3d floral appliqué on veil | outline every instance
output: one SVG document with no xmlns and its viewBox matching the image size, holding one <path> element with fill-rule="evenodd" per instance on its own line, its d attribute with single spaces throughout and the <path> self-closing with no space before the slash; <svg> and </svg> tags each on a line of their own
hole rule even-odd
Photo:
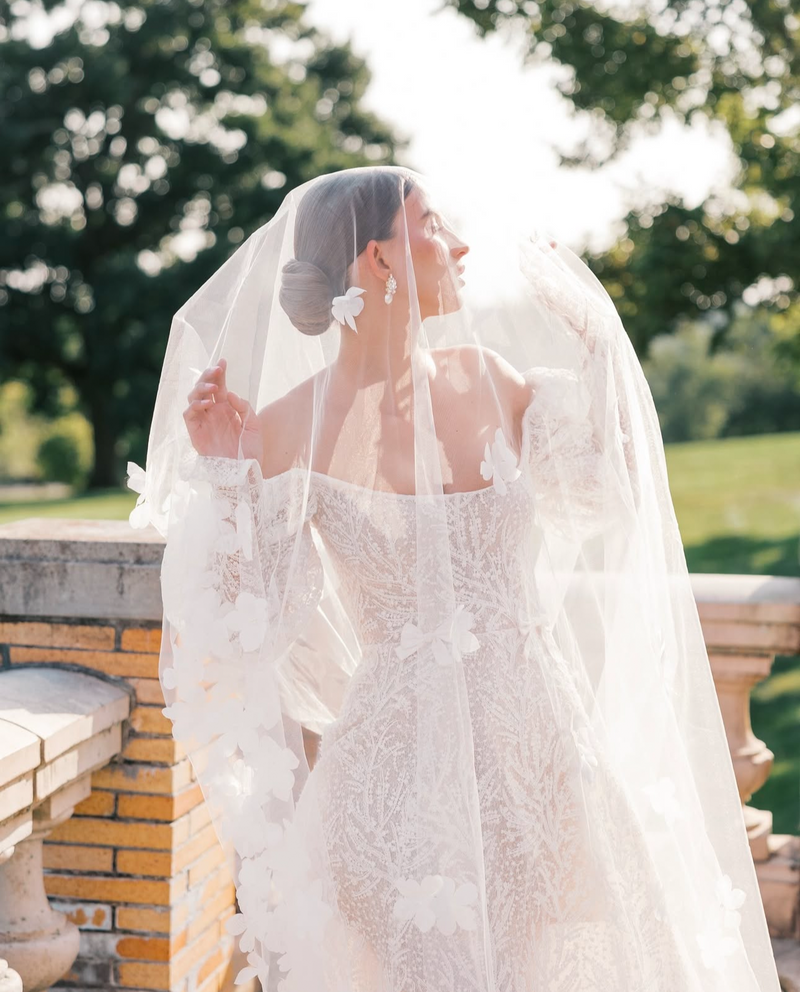
<svg viewBox="0 0 800 992">
<path fill-rule="evenodd" d="M 575 254 L 547 239 L 529 237 L 519 246 L 514 299 L 475 304 L 459 278 L 469 246 L 501 251 L 501 235 L 462 236 L 445 216 L 432 182 L 405 168 L 384 166 L 331 173 L 290 192 L 275 217 L 247 240 L 175 315 L 151 431 L 146 472 L 130 465 L 131 485 L 140 495 L 130 523 L 155 525 L 167 539 L 162 572 L 164 631 L 160 675 L 173 732 L 189 754 L 236 883 L 238 910 L 225 927 L 247 959 L 235 981 L 257 979 L 267 992 L 778 992 L 778 983 L 729 753 L 669 494 L 658 422 L 642 371 L 608 294 Z"/>
</svg>

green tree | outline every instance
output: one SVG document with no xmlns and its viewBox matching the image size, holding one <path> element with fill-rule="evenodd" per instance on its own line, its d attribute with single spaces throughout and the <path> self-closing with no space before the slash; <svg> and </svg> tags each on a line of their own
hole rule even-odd
<svg viewBox="0 0 800 992">
<path fill-rule="evenodd" d="M 570 111 L 590 121 L 589 137 L 576 149 L 560 156 L 563 166 L 603 167 L 628 148 L 636 135 L 656 132 L 668 115 L 690 125 L 699 119 L 725 127 L 739 164 L 731 195 L 715 194 L 696 209 L 656 193 L 651 203 L 639 204 L 627 215 L 627 235 L 611 251 L 588 262 L 609 291 L 640 354 L 645 354 L 653 336 L 677 328 L 682 318 L 694 319 L 717 311 L 716 344 L 726 333 L 738 301 L 784 316 L 780 324 L 781 347 L 800 363 L 800 317 L 797 290 L 800 280 L 800 129 L 796 114 L 800 81 L 800 18 L 791 0 L 665 0 L 661 4 L 603 5 L 604 10 L 584 0 L 442 0 L 473 21 L 480 35 L 515 27 L 528 35 L 527 58 L 531 64 L 553 61 L 571 70 L 558 85 Z"/>
<path fill-rule="evenodd" d="M 304 22 L 304 5 L 284 0 L 123 0 L 117 3 L 84 5 L 77 20 L 42 47 L 26 34 L 27 22 L 0 3 L 0 132 L 3 136 L 0 180 L 0 377 L 23 379 L 33 387 L 38 406 L 56 415 L 62 385 L 73 385 L 94 431 L 94 486 L 116 483 L 124 457 L 141 458 L 172 314 L 245 238 L 273 215 L 288 190 L 315 175 L 346 167 L 392 161 L 398 145 L 387 126 L 359 105 L 371 77 L 364 62 Z"/>
<path fill-rule="evenodd" d="M 705 320 L 686 321 L 674 333 L 655 336 L 652 340 L 643 366 L 658 412 L 663 436 L 666 443 L 795 430 L 800 430 L 800 392 L 797 388 L 796 368 L 776 350 L 774 333 L 767 315 L 744 312 L 735 318 L 726 337 L 724 348 L 710 349 L 713 327 Z"/>
</svg>

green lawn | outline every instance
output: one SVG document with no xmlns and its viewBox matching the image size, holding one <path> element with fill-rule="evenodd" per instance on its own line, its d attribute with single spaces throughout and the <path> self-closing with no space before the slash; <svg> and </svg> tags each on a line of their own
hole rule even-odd
<svg viewBox="0 0 800 992">
<path fill-rule="evenodd" d="M 800 575 L 800 432 L 667 445 L 667 460 L 671 490 L 690 571 L 792 575 Z"/>
<path fill-rule="evenodd" d="M 129 491 L 104 490 L 69 498 L 35 501 L 16 502 L 9 500 L 0 500 L 0 524 L 7 523 L 29 517 L 60 517 L 80 519 L 125 519 L 135 504 L 136 494 Z"/>
<path fill-rule="evenodd" d="M 765 742 L 774 755 L 774 761 L 770 775 L 765 784 L 751 799 L 750 806 L 773 811 L 773 832 L 797 834 L 800 830 L 800 665 L 797 657 L 777 657 L 768 678 L 754 687 L 751 693 L 751 722 L 756 736 Z"/>
</svg>

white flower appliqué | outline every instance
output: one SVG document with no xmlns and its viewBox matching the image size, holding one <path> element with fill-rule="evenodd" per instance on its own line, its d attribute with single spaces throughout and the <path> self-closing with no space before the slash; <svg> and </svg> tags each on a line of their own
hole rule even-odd
<svg viewBox="0 0 800 992">
<path fill-rule="evenodd" d="M 739 928 L 741 921 L 741 915 L 738 910 L 744 902 L 746 894 L 742 889 L 734 888 L 730 876 L 724 875 L 717 881 L 716 891 L 723 913 L 723 926 L 733 928 Z"/>
<path fill-rule="evenodd" d="M 334 318 L 340 323 L 346 322 L 356 332 L 356 327 L 354 317 L 361 313 L 365 301 L 358 295 L 364 293 L 365 289 L 355 286 L 351 286 L 344 295 L 333 297 L 331 311 Z"/>
<path fill-rule="evenodd" d="M 734 888 L 730 876 L 724 875 L 718 879 L 715 890 L 718 902 L 718 916 L 711 920 L 704 931 L 696 936 L 704 964 L 709 968 L 719 970 L 723 968 L 727 958 L 735 952 L 739 945 L 738 937 L 730 931 L 737 931 L 741 922 L 741 915 L 738 911 L 745 899 L 746 893 L 742 889 Z"/>
<path fill-rule="evenodd" d="M 401 631 L 400 643 L 395 650 L 399 658 L 405 659 L 425 645 L 430 644 L 437 663 L 445 666 L 461 658 L 461 654 L 474 652 L 481 644 L 471 630 L 475 620 L 473 614 L 465 609 L 463 604 L 457 607 L 452 617 L 442 623 L 432 632 L 426 633 L 408 620 Z"/>
<path fill-rule="evenodd" d="M 526 607 L 520 606 L 517 613 L 517 623 L 520 631 L 525 641 L 526 650 L 532 653 L 540 648 L 542 640 L 546 638 L 552 640 L 545 611 L 537 612 L 532 611 Z"/>
<path fill-rule="evenodd" d="M 642 791 L 647 795 L 655 812 L 661 815 L 669 826 L 676 820 L 684 817 L 684 812 L 675 795 L 675 782 L 667 776 L 662 776 L 658 781 L 644 787 Z"/>
<path fill-rule="evenodd" d="M 240 970 L 234 979 L 234 985 L 244 984 L 250 981 L 257 976 L 262 988 L 266 988 L 267 984 L 269 968 L 263 957 L 254 951 L 247 954 L 247 960 L 248 964 Z"/>
<path fill-rule="evenodd" d="M 134 462 L 127 462 L 127 487 L 139 495 L 134 508 L 129 515 L 130 526 L 136 529 L 141 529 L 147 526 L 150 522 L 149 508 L 145 505 L 146 499 L 144 492 L 146 481 L 146 471 Z"/>
<path fill-rule="evenodd" d="M 249 652 L 257 650 L 263 642 L 267 632 L 268 623 L 267 616 L 267 600 L 255 597 L 251 592 L 242 592 L 237 596 L 234 610 L 225 615 L 225 622 L 230 629 L 238 633 L 240 645 L 245 652 Z"/>
<path fill-rule="evenodd" d="M 478 894 L 476 886 L 471 881 L 457 886 L 453 878 L 436 874 L 425 876 L 421 882 L 408 878 L 395 880 L 395 886 L 401 894 L 393 909 L 394 917 L 401 920 L 412 919 L 421 932 L 427 932 L 435 925 L 440 932 L 446 935 L 453 934 L 458 926 L 466 930 L 474 930 L 477 924 L 475 912 L 471 905 L 476 901 Z"/>
<path fill-rule="evenodd" d="M 491 479 L 496 490 L 501 495 L 505 495 L 507 491 L 507 483 L 516 480 L 521 474 L 515 454 L 508 445 L 502 430 L 498 428 L 495 434 L 495 439 L 491 446 L 487 442 L 485 447 L 484 458 L 480 466 L 481 476 L 487 481 Z"/>
</svg>

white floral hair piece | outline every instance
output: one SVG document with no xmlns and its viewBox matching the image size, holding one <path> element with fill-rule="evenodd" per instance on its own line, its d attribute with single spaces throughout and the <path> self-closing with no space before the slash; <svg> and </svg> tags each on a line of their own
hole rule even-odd
<svg viewBox="0 0 800 992">
<path fill-rule="evenodd" d="M 351 286 L 344 295 L 333 297 L 331 311 L 334 318 L 340 323 L 346 322 L 353 330 L 357 331 L 354 318 L 363 310 L 364 300 L 358 295 L 364 293 L 365 289 L 355 286 Z"/>
</svg>

